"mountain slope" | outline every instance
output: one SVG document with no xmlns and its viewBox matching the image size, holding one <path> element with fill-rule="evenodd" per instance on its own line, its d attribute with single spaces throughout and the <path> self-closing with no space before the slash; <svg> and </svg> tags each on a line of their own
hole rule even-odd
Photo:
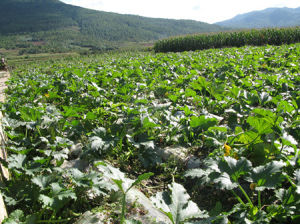
<svg viewBox="0 0 300 224">
<path fill-rule="evenodd" d="M 222 29 L 220 26 L 200 22 L 185 20 L 158 19 L 129 15 L 124 15 L 92 10 L 66 4 L 56 0 L 1 0 L 0 5 L 0 34 L 10 34 L 45 31 L 52 31 L 62 29 L 68 29 L 77 34 L 107 41 L 143 41 L 159 39 L 170 36 L 190 33 L 209 32 L 218 31 Z"/>
<path fill-rule="evenodd" d="M 254 28 L 273 27 L 277 27 L 300 26 L 300 7 L 295 9 L 291 8 L 270 8 L 263 10 L 259 11 L 255 11 L 243 14 L 238 15 L 231 19 L 216 23 L 216 25 L 235 28 Z"/>
</svg>

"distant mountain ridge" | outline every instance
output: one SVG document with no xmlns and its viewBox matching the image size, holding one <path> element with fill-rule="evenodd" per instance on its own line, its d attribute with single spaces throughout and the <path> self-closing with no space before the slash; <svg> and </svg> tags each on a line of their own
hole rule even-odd
<svg viewBox="0 0 300 224">
<path fill-rule="evenodd" d="M 258 11 L 254 11 L 247 13 L 238 15 L 231 19 L 215 23 L 214 24 L 226 27 L 239 28 L 254 28 L 277 27 L 281 27 L 300 26 L 300 8 L 288 8 L 268 8 L 264 10 Z"/>
<path fill-rule="evenodd" d="M 192 33 L 211 32 L 223 30 L 220 26 L 189 20 L 157 19 L 131 15 L 125 15 L 114 13 L 92 10 L 66 4 L 57 0 L 0 0 L 0 34 L 12 34 L 32 32 L 50 31 L 62 29 L 71 29 L 74 35 L 87 36 L 94 39 L 110 41 L 143 41 L 154 40 L 166 37 Z"/>
</svg>

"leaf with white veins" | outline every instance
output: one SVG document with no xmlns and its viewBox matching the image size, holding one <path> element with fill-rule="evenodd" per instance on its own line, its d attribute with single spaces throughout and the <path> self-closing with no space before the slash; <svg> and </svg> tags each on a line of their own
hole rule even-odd
<svg viewBox="0 0 300 224">
<path fill-rule="evenodd" d="M 205 211 L 201 211 L 198 207 L 197 204 L 191 201 L 190 197 L 183 186 L 174 182 L 169 187 L 169 192 L 161 192 L 157 193 L 155 197 L 151 197 L 151 199 L 156 206 L 164 211 L 165 214 L 169 216 L 169 217 L 173 223 L 178 224 L 186 220 L 193 218 L 204 218 L 208 217 Z"/>
</svg>

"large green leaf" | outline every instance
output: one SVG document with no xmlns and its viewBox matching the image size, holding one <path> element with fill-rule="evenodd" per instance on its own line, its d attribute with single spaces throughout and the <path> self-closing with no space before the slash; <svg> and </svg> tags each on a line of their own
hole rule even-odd
<svg viewBox="0 0 300 224">
<path fill-rule="evenodd" d="M 270 162 L 265 165 L 259 166 L 254 168 L 252 172 L 250 174 L 248 180 L 249 180 L 254 183 L 257 184 L 256 190 L 261 191 L 265 190 L 266 189 L 274 189 L 278 184 L 282 182 L 283 178 L 282 174 L 281 173 L 281 169 L 286 165 L 284 162 L 280 161 L 273 161 L 271 162 Z"/>
<path fill-rule="evenodd" d="M 260 134 L 268 134 L 273 132 L 272 128 L 272 124 L 268 119 L 264 118 L 255 117 L 249 116 L 251 117 L 248 117 L 247 121 L 252 127 L 256 129 L 256 131 Z"/>
<path fill-rule="evenodd" d="M 54 180 L 55 179 L 52 175 L 50 176 L 37 176 L 33 178 L 32 179 L 32 183 L 33 183 L 39 186 L 41 189 L 42 190 L 46 189 Z"/>
<path fill-rule="evenodd" d="M 252 165 L 250 161 L 243 157 L 238 160 L 230 157 L 224 157 L 226 158 L 211 159 L 206 162 L 207 169 L 196 169 L 188 171 L 185 175 L 194 178 L 199 178 L 205 183 L 213 183 L 217 186 L 222 189 L 226 189 L 231 190 L 238 186 L 238 179 L 242 176 L 247 175 L 252 167 Z"/>
<path fill-rule="evenodd" d="M 211 127 L 215 126 L 218 122 L 219 121 L 215 118 L 209 118 L 204 115 L 203 115 L 199 117 L 193 116 L 192 115 L 190 122 L 190 126 L 193 128 L 200 128 L 204 130 L 206 130 L 210 127 Z"/>
<path fill-rule="evenodd" d="M 25 162 L 26 158 L 26 155 L 20 154 L 14 154 L 10 156 L 9 156 L 7 160 L 8 164 L 8 168 L 11 169 L 24 169 Z"/>
<path fill-rule="evenodd" d="M 96 136 L 92 136 L 89 140 L 90 140 L 91 148 L 92 150 L 97 151 L 101 154 L 107 150 L 112 146 L 112 142 L 110 141 L 106 141 L 104 140 L 100 137 Z"/>
<path fill-rule="evenodd" d="M 233 180 L 233 181 L 237 182 L 240 177 L 248 173 L 252 167 L 252 165 L 250 161 L 243 157 L 237 160 L 231 157 L 224 157 L 224 159 L 220 161 L 218 165 L 220 172 L 224 173 L 223 172 L 228 174 Z"/>
<path fill-rule="evenodd" d="M 157 193 L 155 197 L 151 197 L 151 199 L 156 206 L 164 211 L 165 214 L 168 215 L 171 220 L 174 224 L 178 224 L 188 220 L 192 218 L 205 218 L 209 216 L 203 211 L 201 211 L 195 203 L 191 201 L 190 197 L 183 186 L 177 183 L 173 182 L 169 187 L 169 192 L 161 192 Z"/>
<path fill-rule="evenodd" d="M 119 189 L 123 189 L 124 193 L 125 192 L 131 187 L 134 182 L 135 181 L 128 178 L 126 178 L 125 174 L 118 169 L 112 166 L 107 164 L 108 165 L 98 165 L 97 167 L 99 171 L 103 174 L 104 179 L 108 178 L 109 180 L 113 180 L 118 186 Z M 115 187 L 114 190 L 117 190 Z"/>
</svg>

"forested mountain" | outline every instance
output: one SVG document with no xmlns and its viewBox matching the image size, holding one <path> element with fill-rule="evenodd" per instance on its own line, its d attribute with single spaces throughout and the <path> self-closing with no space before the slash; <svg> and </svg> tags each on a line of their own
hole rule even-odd
<svg viewBox="0 0 300 224">
<path fill-rule="evenodd" d="M 30 37 L 37 41 L 43 41 L 51 39 L 53 41 L 68 41 L 73 44 L 92 45 L 111 42 L 142 41 L 156 40 L 162 38 L 177 35 L 192 33 L 210 32 L 222 30 L 219 26 L 196 21 L 186 20 L 157 19 L 131 15 L 125 15 L 87 9 L 66 4 L 56 0 L 0 0 L 0 35 L 5 36 L 18 34 L 26 34 L 31 33 Z"/>
<path fill-rule="evenodd" d="M 231 19 L 216 23 L 218 25 L 235 28 L 254 28 L 275 27 L 279 27 L 300 26 L 300 7 L 295 9 L 291 8 L 270 8 L 263 10 L 259 11 L 255 11 L 243 14 L 238 15 Z"/>
</svg>

